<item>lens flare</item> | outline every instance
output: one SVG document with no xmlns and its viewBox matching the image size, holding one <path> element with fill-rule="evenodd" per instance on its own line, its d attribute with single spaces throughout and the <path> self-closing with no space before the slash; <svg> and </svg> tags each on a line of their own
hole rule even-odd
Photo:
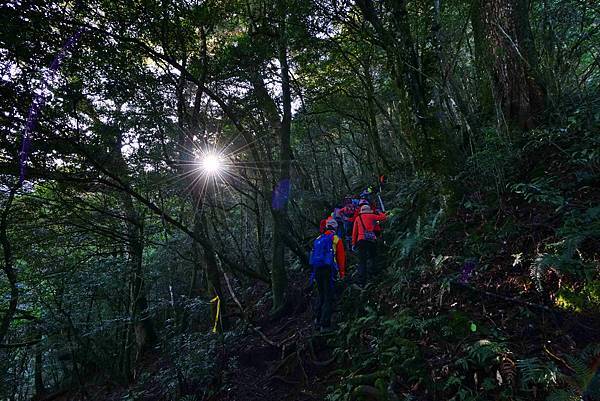
<svg viewBox="0 0 600 401">
<path fill-rule="evenodd" d="M 224 165 L 223 158 L 219 155 L 214 153 L 206 153 L 200 157 L 199 162 L 200 167 L 205 174 L 209 175 L 213 175 L 218 174 L 223 171 Z"/>
<path fill-rule="evenodd" d="M 245 190 L 257 190 L 258 181 L 279 173 L 278 164 L 282 161 L 264 160 L 256 160 L 253 155 L 247 157 L 243 155 L 259 141 L 271 137 L 270 133 L 256 136 L 253 140 L 240 143 L 241 134 L 239 133 L 224 146 L 214 141 L 205 141 L 202 145 L 192 142 L 190 147 L 179 145 L 182 158 L 177 160 L 179 173 L 173 176 L 173 181 L 186 183 L 182 189 L 185 193 L 194 194 L 195 204 L 195 211 L 202 213 L 205 205 L 218 206 L 223 210 L 227 210 L 230 205 L 225 200 L 236 198 L 239 191 L 240 196 L 249 196 Z M 290 195 L 290 182 L 286 181 L 279 184 L 273 189 L 273 208 L 283 208 Z M 182 134 L 189 135 L 183 130 Z"/>
</svg>

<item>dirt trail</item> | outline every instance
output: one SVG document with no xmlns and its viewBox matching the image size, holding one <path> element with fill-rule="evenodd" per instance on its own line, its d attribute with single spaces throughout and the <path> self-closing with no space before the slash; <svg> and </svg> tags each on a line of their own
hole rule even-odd
<svg viewBox="0 0 600 401">
<path fill-rule="evenodd" d="M 215 401 L 290 400 L 316 400 L 323 400 L 327 390 L 329 372 L 335 370 L 335 359 L 332 354 L 332 350 L 327 346 L 327 339 L 335 333 L 322 334 L 315 330 L 312 320 L 312 307 L 311 298 L 313 294 L 310 290 L 296 290 L 306 284 L 306 277 L 297 277 L 290 286 L 295 289 L 291 295 L 288 313 L 284 317 L 274 321 L 264 320 L 248 330 L 248 337 L 236 347 L 228 351 L 226 357 L 237 359 L 237 367 L 228 371 L 226 381 L 230 385 L 211 399 Z"/>
</svg>

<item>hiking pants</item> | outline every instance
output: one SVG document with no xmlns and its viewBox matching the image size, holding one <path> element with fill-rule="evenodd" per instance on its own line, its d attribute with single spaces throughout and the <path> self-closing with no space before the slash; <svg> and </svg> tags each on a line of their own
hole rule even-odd
<svg viewBox="0 0 600 401">
<path fill-rule="evenodd" d="M 353 224 L 355 223 L 348 221 L 344 221 L 344 228 L 346 240 L 348 241 L 348 244 L 352 234 L 353 228 Z"/>
<path fill-rule="evenodd" d="M 358 256 L 359 260 L 358 265 L 358 278 L 359 284 L 364 285 L 367 283 L 368 278 L 374 274 L 375 267 L 376 249 L 376 242 L 362 240 L 357 243 Z"/>
<path fill-rule="evenodd" d="M 325 268 L 317 268 L 315 272 L 315 280 L 317 285 L 318 295 L 318 301 L 315 310 L 315 318 L 318 325 L 322 327 L 330 327 L 333 303 L 333 290 L 334 292 L 331 268 Z"/>
<path fill-rule="evenodd" d="M 338 227 L 336 233 L 337 234 L 339 238 L 343 238 L 345 234 L 345 228 L 344 223 L 342 219 L 336 219 L 337 224 L 338 222 Z"/>
</svg>

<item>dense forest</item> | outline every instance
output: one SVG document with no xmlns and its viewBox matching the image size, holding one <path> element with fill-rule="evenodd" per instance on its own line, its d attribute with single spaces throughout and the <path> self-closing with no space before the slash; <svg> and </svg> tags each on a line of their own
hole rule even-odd
<svg viewBox="0 0 600 401">
<path fill-rule="evenodd" d="M 350 401 L 600 400 L 600 8 L 596 0 L 109 0 L 68 1 L 6 0 L 0 6 L 0 400 L 177 400 L 194 401 L 308 400 Z M 340 238 L 347 259 L 345 277 L 332 275 L 333 318 L 329 331 L 315 324 L 315 303 L 325 287 L 310 280 L 320 224 L 332 211 L 367 189 L 382 217 L 368 282 L 357 283 L 362 254 L 349 237 Z M 367 229 L 355 221 L 349 226 L 367 241 Z"/>
</svg>

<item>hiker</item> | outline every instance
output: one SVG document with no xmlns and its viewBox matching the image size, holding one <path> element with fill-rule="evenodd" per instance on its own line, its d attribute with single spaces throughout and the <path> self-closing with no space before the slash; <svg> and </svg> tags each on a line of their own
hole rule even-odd
<svg viewBox="0 0 600 401">
<path fill-rule="evenodd" d="M 355 206 L 350 197 L 347 197 L 344 202 L 344 206 L 341 211 L 344 228 L 345 239 L 348 245 L 351 243 L 351 238 L 354 220 L 354 214 L 358 208 Z"/>
<path fill-rule="evenodd" d="M 367 205 L 370 207 L 372 213 L 377 214 L 381 214 L 382 211 L 377 202 L 372 197 L 369 199 L 361 199 L 360 204 L 360 208 L 356 212 L 354 219 L 355 222 L 361 212 L 362 206 Z M 380 224 L 376 224 L 373 229 L 377 239 L 380 239 L 382 236 L 382 227 Z"/>
<path fill-rule="evenodd" d="M 358 284 L 362 286 L 366 285 L 367 280 L 374 272 L 376 254 L 377 230 L 381 230 L 379 223 L 387 219 L 387 214 L 374 212 L 370 205 L 364 204 L 360 207 L 360 211 L 356 217 L 354 223 L 352 235 L 352 249 L 358 251 L 359 260 L 358 267 Z"/>
<path fill-rule="evenodd" d="M 377 214 L 381 211 L 377 208 L 375 203 L 371 202 L 370 203 L 368 199 L 360 199 L 359 204 L 355 211 L 353 218 L 352 217 L 353 226 L 361 211 L 362 206 L 368 205 L 371 209 L 372 213 L 374 210 Z M 378 224 L 373 228 L 377 238 L 380 238 L 382 233 L 382 227 Z"/>
<path fill-rule="evenodd" d="M 376 200 L 375 192 L 373 191 L 372 187 L 369 187 L 360 193 L 359 198 L 359 206 L 361 206 L 365 204 L 369 204 L 370 205 L 372 210 L 379 210 L 379 206 Z"/>
<path fill-rule="evenodd" d="M 328 218 L 325 218 L 320 220 L 319 229 L 319 233 L 323 234 L 325 231 Z"/>
<path fill-rule="evenodd" d="M 325 232 L 327 224 L 329 221 L 333 220 L 333 218 L 331 214 L 325 218 L 320 221 L 319 230 L 320 233 L 323 234 Z"/>
<path fill-rule="evenodd" d="M 344 229 L 342 211 L 342 207 L 338 206 L 334 208 L 334 209 L 331 216 L 334 218 L 338 225 L 336 232 L 337 233 L 338 237 L 343 238 L 344 234 Z"/>
<path fill-rule="evenodd" d="M 373 209 L 371 205 L 367 199 L 360 199 L 358 203 L 358 205 L 355 209 L 354 214 L 352 220 L 353 222 L 357 220 L 356 219 L 361 212 L 361 210 L 362 206 L 367 205 L 371 206 L 371 209 Z"/>
<path fill-rule="evenodd" d="M 335 233 L 338 227 L 337 223 L 334 218 L 327 221 L 325 232 L 317 237 L 313 244 L 313 249 L 310 258 L 310 264 L 312 268 L 311 279 L 311 283 L 316 282 L 318 294 L 318 302 L 315 309 L 315 319 L 317 327 L 324 331 L 331 329 L 331 318 L 333 305 L 334 291 L 334 282 L 337 272 L 342 280 L 345 276 L 345 253 L 343 243 Z"/>
<path fill-rule="evenodd" d="M 368 187 L 360 193 L 360 199 L 366 199 L 369 203 L 370 205 L 373 201 L 373 188 L 370 186 Z"/>
</svg>

